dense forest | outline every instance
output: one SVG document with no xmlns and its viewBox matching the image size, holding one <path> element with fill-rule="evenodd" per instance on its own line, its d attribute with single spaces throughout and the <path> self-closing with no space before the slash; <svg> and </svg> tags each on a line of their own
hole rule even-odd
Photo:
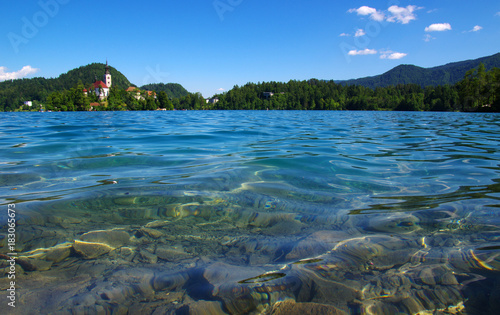
<svg viewBox="0 0 500 315">
<path fill-rule="evenodd" d="M 431 86 L 423 88 L 417 84 L 405 84 L 373 89 L 357 85 L 344 86 L 331 81 L 318 80 L 279 82 L 249 83 L 241 87 L 235 86 L 232 90 L 214 97 L 211 102 L 207 102 L 199 93 L 194 94 L 190 93 L 183 97 L 171 99 L 163 90 L 156 95 L 143 90 L 138 98 L 136 92 L 127 92 L 116 87 L 112 87 L 108 99 L 99 106 L 95 106 L 95 110 L 154 110 L 160 108 L 170 110 L 175 109 L 200 110 L 204 109 L 219 110 L 378 110 L 415 111 L 500 111 L 500 68 L 494 68 L 487 72 L 481 63 L 478 68 L 467 71 L 465 77 L 455 85 Z M 51 93 L 47 99 L 46 108 L 50 110 L 88 110 L 91 102 L 98 102 L 97 96 L 91 94 L 86 98 L 82 93 L 83 85 L 79 85 L 67 91 Z"/>
<path fill-rule="evenodd" d="M 455 84 L 422 87 L 418 84 L 401 84 L 372 88 L 356 85 L 344 85 L 331 81 L 312 79 L 303 81 L 248 83 L 243 86 L 236 86 L 229 91 L 215 96 L 209 101 L 204 99 L 200 93 L 189 93 L 179 84 L 153 84 L 147 85 L 138 90 L 126 92 L 126 87 L 132 86 L 121 73 L 113 74 L 113 84 L 109 96 L 105 101 L 101 101 L 92 92 L 85 96 L 83 90 L 94 90 L 81 82 L 94 82 L 83 75 L 79 68 L 62 75 L 57 79 L 46 79 L 40 78 L 2 82 L 0 88 L 0 110 L 10 111 L 19 109 L 22 100 L 34 100 L 34 107 L 23 106 L 22 110 L 37 110 L 41 104 L 46 110 L 59 111 L 109 110 L 154 110 L 159 109 L 174 110 L 255 110 L 385 110 L 410 111 L 500 111 L 500 68 L 493 68 L 488 71 L 483 63 L 477 67 L 467 71 L 461 80 Z M 97 72 L 103 73 L 104 64 L 94 64 Z M 71 87 L 66 81 L 63 86 L 60 80 L 62 76 L 69 82 L 75 82 Z"/>
<path fill-rule="evenodd" d="M 215 96 L 219 101 L 211 105 L 209 109 L 266 109 L 329 110 L 385 110 L 408 111 L 500 111 L 500 68 L 496 68 L 486 71 L 484 65 L 480 64 L 478 68 L 467 71 L 465 77 L 455 85 L 431 86 L 423 88 L 417 84 L 399 84 L 394 86 L 380 87 L 373 89 L 357 85 L 344 86 L 331 81 L 326 81 L 313 79 L 306 81 L 289 81 L 288 83 L 272 82 L 255 84 L 249 83 L 241 87 L 236 86 L 226 93 Z"/>
</svg>

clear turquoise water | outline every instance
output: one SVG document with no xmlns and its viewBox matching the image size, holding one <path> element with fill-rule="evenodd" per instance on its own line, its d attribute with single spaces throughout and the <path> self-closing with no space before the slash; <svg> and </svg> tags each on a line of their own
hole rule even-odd
<svg viewBox="0 0 500 315">
<path fill-rule="evenodd" d="M 279 309 L 280 302 L 295 303 L 295 307 L 334 307 L 348 313 L 410 313 L 454 307 L 471 314 L 488 312 L 500 308 L 500 184 L 500 114 L 359 112 L 205 111 L 199 112 L 3 113 L 0 117 L 0 190 L 2 230 L 0 253 L 7 254 L 7 205 L 16 203 L 16 249 L 18 253 L 18 312 L 90 312 L 168 313 L 211 309 L 216 313 L 257 313 Z M 6 274 L 1 280 L 2 288 L 8 285 Z M 80 241 L 88 242 L 82 250 Z"/>
</svg>

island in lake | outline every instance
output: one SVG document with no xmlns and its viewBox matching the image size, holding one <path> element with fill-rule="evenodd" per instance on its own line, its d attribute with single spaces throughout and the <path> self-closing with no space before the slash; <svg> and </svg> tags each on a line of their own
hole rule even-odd
<svg viewBox="0 0 500 315">
<path fill-rule="evenodd" d="M 487 57 L 454 63 L 427 69 L 409 65 L 400 65 L 382 75 L 354 80 L 342 81 L 311 79 L 302 81 L 249 83 L 242 86 L 235 85 L 231 90 L 206 99 L 199 93 L 191 93 L 179 84 L 171 83 L 150 84 L 138 87 L 132 83 L 120 72 L 107 64 L 95 63 L 72 70 L 55 79 L 35 78 L 0 82 L 0 111 L 75 111 L 104 110 L 109 111 L 132 110 L 321 110 L 378 110 L 401 111 L 485 111 L 500 112 L 500 53 Z M 98 74 L 103 76 L 102 80 L 98 80 Z"/>
</svg>

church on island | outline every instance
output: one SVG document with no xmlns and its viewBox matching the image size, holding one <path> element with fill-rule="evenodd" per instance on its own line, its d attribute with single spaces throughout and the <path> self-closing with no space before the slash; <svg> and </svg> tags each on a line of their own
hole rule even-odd
<svg viewBox="0 0 500 315">
<path fill-rule="evenodd" d="M 106 60 L 106 65 L 104 77 L 103 76 L 104 82 L 96 79 L 94 83 L 93 82 L 94 91 L 95 95 L 98 95 L 101 101 L 105 99 L 109 96 L 109 92 L 112 84 L 112 77 L 109 68 L 108 62 Z"/>
<path fill-rule="evenodd" d="M 106 59 L 105 73 L 104 73 L 103 80 L 98 80 L 96 75 L 94 83 L 91 84 L 90 90 L 84 89 L 83 92 L 86 97 L 90 93 L 95 95 L 99 97 L 98 98 L 99 102 L 103 102 L 109 97 L 112 84 L 112 76 L 110 72 L 110 68 Z M 132 86 L 125 90 L 132 95 L 135 99 L 140 100 L 145 100 L 146 97 L 152 97 L 157 100 L 157 94 L 153 91 L 142 91 L 136 87 Z M 94 110 L 94 108 L 100 106 L 104 105 L 100 103 L 90 103 L 90 110 Z"/>
</svg>

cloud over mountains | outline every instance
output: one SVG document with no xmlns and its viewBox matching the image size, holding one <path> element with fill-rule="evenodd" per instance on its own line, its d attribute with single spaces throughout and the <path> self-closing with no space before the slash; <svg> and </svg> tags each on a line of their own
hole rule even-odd
<svg viewBox="0 0 500 315">
<path fill-rule="evenodd" d="M 19 79 L 26 77 L 39 71 L 41 69 L 30 67 L 32 66 L 29 65 L 25 66 L 20 70 L 12 72 L 6 72 L 8 69 L 5 67 L 0 67 L 0 81 L 12 80 Z"/>
</svg>

